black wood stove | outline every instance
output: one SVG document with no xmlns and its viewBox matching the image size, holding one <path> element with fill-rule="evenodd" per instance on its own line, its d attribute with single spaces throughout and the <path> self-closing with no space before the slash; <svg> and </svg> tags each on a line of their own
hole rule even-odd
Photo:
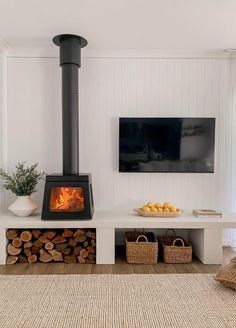
<svg viewBox="0 0 236 328">
<path fill-rule="evenodd" d="M 91 178 L 91 174 L 79 174 L 79 126 L 78 103 L 78 69 L 81 65 L 81 49 L 87 45 L 87 40 L 77 35 L 66 34 L 53 37 L 53 42 L 60 47 L 60 65 L 62 68 L 62 100 L 63 156 L 63 174 L 58 174 L 48 175 L 46 178 L 42 214 L 42 220 L 59 219 L 73 219 L 77 220 L 88 219 L 92 219 L 94 209 Z"/>
</svg>

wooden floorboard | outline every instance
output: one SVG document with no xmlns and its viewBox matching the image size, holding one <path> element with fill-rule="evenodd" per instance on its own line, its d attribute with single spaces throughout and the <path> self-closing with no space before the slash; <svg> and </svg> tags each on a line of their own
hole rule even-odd
<svg viewBox="0 0 236 328">
<path fill-rule="evenodd" d="M 191 264 L 166 264 L 160 261 L 154 265 L 135 265 L 127 263 L 125 257 L 125 251 L 124 247 L 117 247 L 116 252 L 116 264 L 114 265 L 74 264 L 56 263 L 44 263 L 26 264 L 2 265 L 0 267 L 0 274 L 7 275 L 21 275 L 44 274 L 116 274 L 149 274 L 182 273 L 215 273 L 223 266 L 219 265 L 204 265 L 195 256 Z M 229 263 L 230 259 L 236 255 L 236 251 L 229 247 L 225 247 L 223 250 L 223 265 Z"/>
</svg>

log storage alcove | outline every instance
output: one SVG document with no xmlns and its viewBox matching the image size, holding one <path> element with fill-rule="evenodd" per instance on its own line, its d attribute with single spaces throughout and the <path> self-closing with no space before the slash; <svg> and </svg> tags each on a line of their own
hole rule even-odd
<svg viewBox="0 0 236 328">
<path fill-rule="evenodd" d="M 66 229 L 10 229 L 6 230 L 7 246 L 7 257 L 6 264 L 25 263 L 30 263 L 41 262 L 45 263 L 52 262 L 63 262 L 69 264 L 76 263 L 85 264 L 83 263 L 92 264 L 96 263 L 96 229 L 70 229 L 64 228 Z"/>
</svg>

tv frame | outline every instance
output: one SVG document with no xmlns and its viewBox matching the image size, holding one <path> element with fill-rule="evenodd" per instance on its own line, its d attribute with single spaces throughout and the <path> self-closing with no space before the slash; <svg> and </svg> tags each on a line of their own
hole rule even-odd
<svg viewBox="0 0 236 328">
<path fill-rule="evenodd" d="M 166 117 L 119 117 L 119 129 L 118 138 L 119 148 L 118 146 L 119 152 L 119 164 L 118 162 L 119 167 L 118 172 L 121 173 L 142 173 L 146 174 L 153 173 L 160 174 L 165 173 L 163 174 L 170 173 L 190 174 L 214 174 L 215 172 L 215 154 L 216 128 L 216 117 L 168 117 L 164 116 Z M 178 171 L 121 171 L 120 168 L 120 120 L 122 119 L 212 119 L 214 122 L 214 144 L 213 148 L 214 154 L 214 162 L 213 171 L 211 172 L 201 171 L 195 172 L 197 171 L 190 171 L 186 172 Z"/>
</svg>

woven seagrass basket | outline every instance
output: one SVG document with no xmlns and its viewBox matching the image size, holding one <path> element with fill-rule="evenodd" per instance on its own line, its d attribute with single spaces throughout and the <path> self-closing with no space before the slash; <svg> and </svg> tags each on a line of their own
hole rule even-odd
<svg viewBox="0 0 236 328">
<path fill-rule="evenodd" d="M 126 258 L 128 263 L 137 264 L 153 264 L 157 263 L 158 257 L 158 243 L 156 239 L 154 234 L 151 232 L 127 232 L 125 236 L 126 246 Z"/>
<path fill-rule="evenodd" d="M 215 280 L 220 282 L 227 287 L 231 288 L 236 290 L 236 256 L 229 261 L 232 262 L 221 269 L 219 271 L 214 277 Z"/>
<path fill-rule="evenodd" d="M 231 263 L 235 263 L 236 265 L 236 257 L 233 257 L 230 261 Z"/>
<path fill-rule="evenodd" d="M 175 231 L 172 229 L 168 229 L 165 236 L 160 237 L 158 238 L 160 242 L 161 246 L 161 253 L 162 258 L 165 263 L 176 264 L 192 263 L 192 246 L 181 237 L 176 235 Z M 169 231 L 173 231 L 174 235 L 169 235 Z"/>
</svg>

